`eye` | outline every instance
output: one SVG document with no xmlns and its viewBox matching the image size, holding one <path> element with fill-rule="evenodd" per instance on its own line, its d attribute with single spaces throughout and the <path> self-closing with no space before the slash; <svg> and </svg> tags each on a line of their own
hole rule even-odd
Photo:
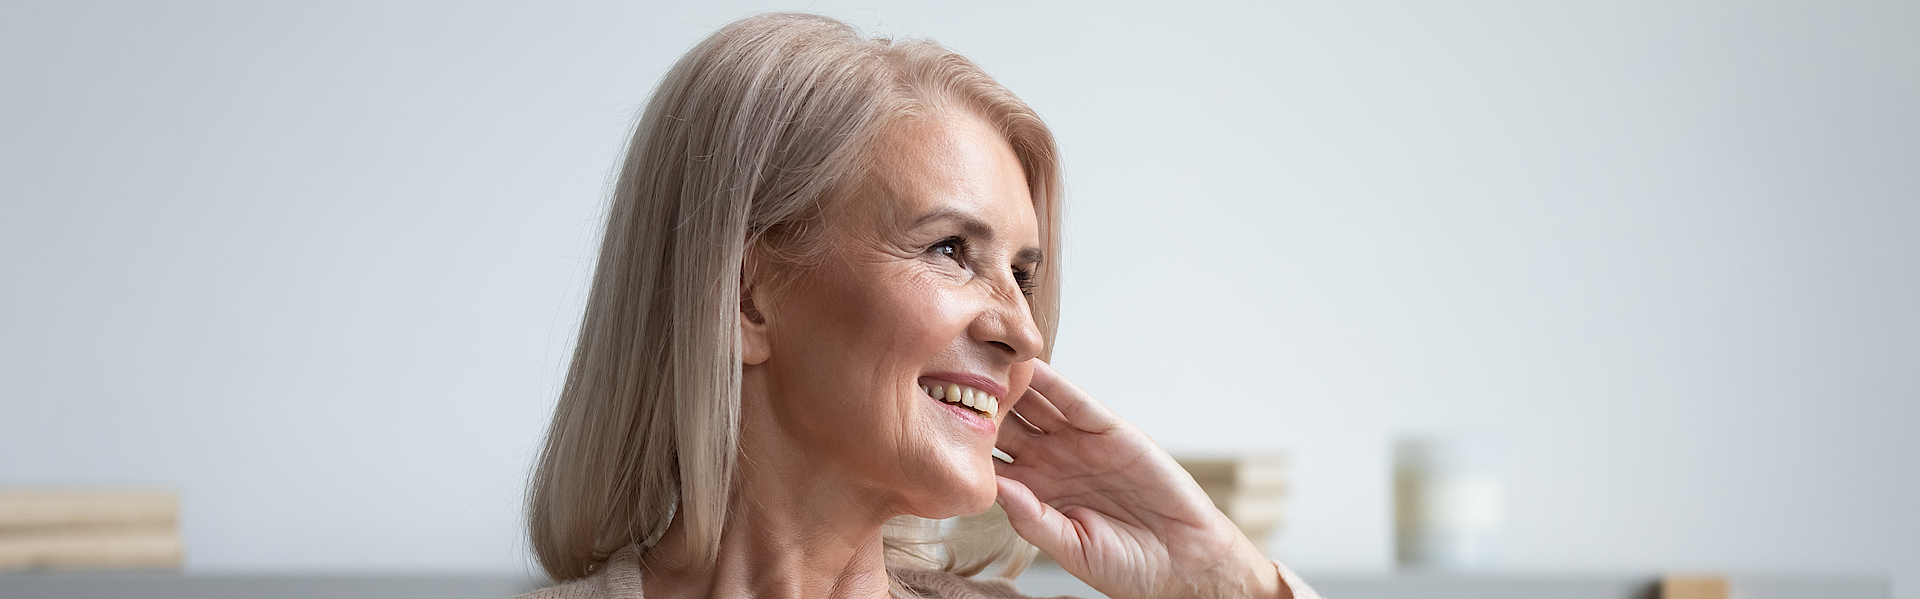
<svg viewBox="0 0 1920 599">
<path fill-rule="evenodd" d="M 958 262 L 964 256 L 965 240 L 959 237 L 949 237 L 929 246 L 927 252 L 949 258 Z"/>
</svg>

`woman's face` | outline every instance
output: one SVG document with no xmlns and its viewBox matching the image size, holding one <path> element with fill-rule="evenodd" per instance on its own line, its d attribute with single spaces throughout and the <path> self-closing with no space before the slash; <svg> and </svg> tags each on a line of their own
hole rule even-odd
<svg viewBox="0 0 1920 599">
<path fill-rule="evenodd" d="M 1034 321 L 1025 289 L 1042 258 L 1037 218 L 1022 169 L 1008 143 L 979 119 L 966 115 L 935 115 L 898 126 L 877 147 L 877 165 L 860 191 L 828 206 L 823 232 L 828 248 L 823 261 L 775 289 L 751 291 L 762 322 L 744 325 L 748 360 L 743 408 L 744 460 L 765 467 L 775 462 L 806 471 L 810 494 L 845 492 L 849 505 L 874 504 L 875 509 L 934 518 L 976 513 L 988 507 L 996 494 L 991 454 L 997 429 L 1028 383 L 1044 340 Z"/>
</svg>

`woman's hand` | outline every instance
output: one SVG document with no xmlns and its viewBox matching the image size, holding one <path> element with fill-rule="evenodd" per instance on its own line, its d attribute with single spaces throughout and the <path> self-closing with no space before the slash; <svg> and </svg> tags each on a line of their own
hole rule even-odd
<svg viewBox="0 0 1920 599">
<path fill-rule="evenodd" d="M 1216 508 L 1188 473 L 1139 429 L 1126 422 L 1046 364 L 1037 360 L 1030 389 L 1013 408 L 1032 428 L 1011 416 L 1002 423 L 997 446 L 1015 459 L 1013 464 L 998 463 L 999 501 L 1017 533 L 1053 557 L 1067 571 L 1113 599 L 1227 598 L 1290 599 L 1291 593 L 1281 581 L 1277 568 Z"/>
</svg>

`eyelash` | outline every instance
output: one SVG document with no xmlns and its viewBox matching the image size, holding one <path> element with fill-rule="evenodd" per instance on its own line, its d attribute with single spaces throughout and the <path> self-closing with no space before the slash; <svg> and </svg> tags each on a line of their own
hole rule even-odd
<svg viewBox="0 0 1920 599">
<path fill-rule="evenodd" d="M 956 236 L 944 239 L 929 246 L 927 251 L 945 256 L 958 262 L 964 257 L 967 244 L 967 239 Z M 1037 287 L 1034 272 L 1030 269 L 1024 269 L 1016 267 L 1012 273 L 1016 284 L 1024 296 L 1031 298 Z M 952 248 L 950 252 L 943 252 L 939 250 L 944 247 Z"/>
<path fill-rule="evenodd" d="M 1034 294 L 1038 282 L 1034 281 L 1035 275 L 1032 270 L 1015 268 L 1013 271 L 1013 276 L 1018 287 L 1025 296 L 1031 298 Z"/>
</svg>

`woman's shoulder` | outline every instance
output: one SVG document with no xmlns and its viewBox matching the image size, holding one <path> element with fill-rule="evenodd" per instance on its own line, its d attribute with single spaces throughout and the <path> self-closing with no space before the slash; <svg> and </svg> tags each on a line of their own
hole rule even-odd
<svg viewBox="0 0 1920 599">
<path fill-rule="evenodd" d="M 643 599 L 641 577 L 636 548 L 630 547 L 612 555 L 603 567 L 589 576 L 520 595 L 513 599 Z M 889 572 L 899 582 L 918 596 L 930 599 L 1037 599 L 1019 592 L 1011 581 L 1003 578 L 972 578 L 938 570 L 894 569 Z M 1051 599 L 1078 599 L 1069 595 Z"/>
<path fill-rule="evenodd" d="M 514 599 L 609 599 L 621 596 L 614 593 L 604 580 L 589 575 L 589 577 L 532 591 L 515 597 Z"/>
<path fill-rule="evenodd" d="M 890 572 L 901 584 L 923 597 L 942 599 L 1035 599 L 1019 592 L 1011 581 L 1003 578 L 972 578 L 937 570 L 897 569 Z M 1056 599 L 1078 599 L 1068 596 L 1062 596 Z"/>
<path fill-rule="evenodd" d="M 910 590 L 922 597 L 933 599 L 1037 599 L 1019 592 L 1011 581 L 1003 578 L 976 579 L 936 570 L 891 569 L 892 575 Z M 1275 561 L 1275 565 L 1280 574 L 1283 584 L 1288 587 L 1290 595 L 1295 599 L 1323 599 L 1299 577 L 1283 564 Z M 1072 596 L 1060 596 L 1046 599 L 1080 599 Z"/>
<path fill-rule="evenodd" d="M 639 568 L 637 548 L 631 546 L 613 554 L 599 570 L 585 577 L 520 595 L 513 599 L 642 599 L 641 572 Z"/>
</svg>

